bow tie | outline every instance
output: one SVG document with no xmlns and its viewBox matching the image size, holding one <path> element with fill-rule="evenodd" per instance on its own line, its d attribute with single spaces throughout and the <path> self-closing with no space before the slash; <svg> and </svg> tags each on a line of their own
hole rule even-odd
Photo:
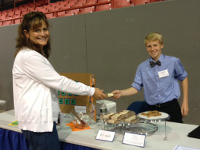
<svg viewBox="0 0 200 150">
<path fill-rule="evenodd" d="M 157 65 L 161 66 L 161 62 L 159 60 L 156 62 L 150 61 L 150 66 L 153 67 L 156 65 Z"/>
</svg>

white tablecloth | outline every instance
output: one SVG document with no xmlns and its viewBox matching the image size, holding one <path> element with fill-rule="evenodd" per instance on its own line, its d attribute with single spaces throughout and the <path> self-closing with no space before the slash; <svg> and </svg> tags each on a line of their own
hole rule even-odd
<svg viewBox="0 0 200 150">
<path fill-rule="evenodd" d="M 191 138 L 187 137 L 187 134 L 198 126 L 198 125 L 183 124 L 170 122 L 167 122 L 166 128 L 167 130 L 167 135 L 168 139 L 164 141 L 165 133 L 165 123 L 163 122 L 159 122 L 157 123 L 158 127 L 158 130 L 152 135 L 147 136 L 145 141 L 145 145 L 144 149 L 147 150 L 173 150 L 173 148 L 177 145 L 179 145 L 187 147 L 196 148 L 200 149 L 200 141 L 199 139 Z M 98 149 L 109 150 L 141 150 L 141 147 L 132 146 L 123 144 L 122 145 L 123 133 L 117 132 L 115 136 L 115 138 L 113 142 L 108 142 L 97 140 L 95 138 L 97 134 L 94 129 L 96 124 L 94 123 L 90 125 L 91 129 L 88 130 L 78 131 L 73 132 L 69 126 L 57 127 L 59 137 L 60 141 L 66 142 L 78 145 L 81 145 Z M 13 110 L 2 113 L 0 113 L 0 128 L 2 128 L 15 131 L 17 132 L 21 132 L 18 128 L 17 126 L 8 126 L 8 124 L 14 121 L 15 121 L 14 115 L 14 111 Z"/>
</svg>

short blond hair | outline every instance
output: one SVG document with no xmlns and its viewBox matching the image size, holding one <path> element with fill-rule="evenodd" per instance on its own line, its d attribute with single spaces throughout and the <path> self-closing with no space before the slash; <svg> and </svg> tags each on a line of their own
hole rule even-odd
<svg viewBox="0 0 200 150">
<path fill-rule="evenodd" d="M 152 32 L 148 34 L 147 34 L 145 38 L 144 43 L 146 46 L 147 42 L 152 41 L 159 41 L 160 44 L 163 44 L 163 37 L 160 33 L 156 32 Z"/>
</svg>

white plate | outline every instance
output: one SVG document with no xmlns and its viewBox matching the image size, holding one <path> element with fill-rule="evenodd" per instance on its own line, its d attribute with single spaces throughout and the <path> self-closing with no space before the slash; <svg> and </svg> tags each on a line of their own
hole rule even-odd
<svg viewBox="0 0 200 150">
<path fill-rule="evenodd" d="M 138 117 L 143 119 L 150 120 L 166 120 L 170 117 L 169 114 L 162 112 L 158 112 L 162 114 L 159 116 L 155 116 L 149 117 L 142 115 L 140 114 L 142 113 L 138 114 Z M 149 112 L 147 111 L 145 112 L 143 113 L 145 113 Z"/>
</svg>

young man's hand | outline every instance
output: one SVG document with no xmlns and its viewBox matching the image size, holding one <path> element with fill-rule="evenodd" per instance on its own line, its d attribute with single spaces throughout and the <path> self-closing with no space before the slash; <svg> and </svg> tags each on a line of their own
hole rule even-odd
<svg viewBox="0 0 200 150">
<path fill-rule="evenodd" d="M 115 90 L 111 93 L 113 93 L 113 98 L 117 99 L 121 97 L 122 96 L 122 92 L 119 90 Z"/>
</svg>

